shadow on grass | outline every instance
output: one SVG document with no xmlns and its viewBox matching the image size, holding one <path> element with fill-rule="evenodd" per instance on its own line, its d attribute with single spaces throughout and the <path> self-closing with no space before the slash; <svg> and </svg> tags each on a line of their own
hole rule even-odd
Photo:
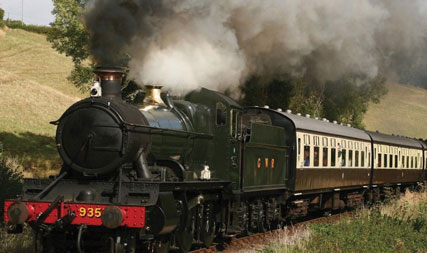
<svg viewBox="0 0 427 253">
<path fill-rule="evenodd" d="M 26 132 L 17 134 L 8 132 L 0 132 L 0 141 L 3 145 L 3 152 L 13 157 L 22 166 L 23 170 L 32 172 L 40 170 L 58 170 L 62 164 L 57 151 L 54 137 L 36 134 L 30 132 Z"/>
</svg>

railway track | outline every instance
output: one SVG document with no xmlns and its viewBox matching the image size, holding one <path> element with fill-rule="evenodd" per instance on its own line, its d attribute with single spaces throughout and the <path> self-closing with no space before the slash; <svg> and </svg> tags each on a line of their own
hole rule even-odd
<svg viewBox="0 0 427 253">
<path fill-rule="evenodd" d="M 213 245 L 208 248 L 202 248 L 190 252 L 192 253 L 207 253 L 225 251 L 233 252 L 239 249 L 247 247 L 247 245 L 256 244 L 260 244 L 264 243 L 274 236 L 285 233 L 287 236 L 291 236 L 296 231 L 300 228 L 305 226 L 309 224 L 322 223 L 333 223 L 340 219 L 340 218 L 353 216 L 355 212 L 351 211 L 352 212 L 346 212 L 334 214 L 330 216 L 324 217 L 319 217 L 299 222 L 298 223 L 285 226 L 285 228 L 276 229 L 262 233 L 257 233 L 242 237 L 236 238 L 232 238 L 229 242 L 225 242 L 222 244 L 217 244 Z"/>
</svg>

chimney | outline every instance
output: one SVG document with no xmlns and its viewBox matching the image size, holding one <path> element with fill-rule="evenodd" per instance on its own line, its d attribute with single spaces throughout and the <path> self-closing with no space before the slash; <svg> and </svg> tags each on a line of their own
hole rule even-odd
<svg viewBox="0 0 427 253">
<path fill-rule="evenodd" d="M 126 73 L 124 69 L 122 68 L 113 68 L 97 67 L 92 71 L 96 74 L 100 81 L 102 92 L 102 97 L 116 99 L 121 99 L 121 89 L 122 79 L 125 73 Z"/>
<path fill-rule="evenodd" d="M 144 110 L 144 111 L 160 107 L 167 107 L 161 97 L 161 90 L 162 86 L 145 85 L 145 96 L 144 98 L 142 107 L 140 109 Z"/>
</svg>

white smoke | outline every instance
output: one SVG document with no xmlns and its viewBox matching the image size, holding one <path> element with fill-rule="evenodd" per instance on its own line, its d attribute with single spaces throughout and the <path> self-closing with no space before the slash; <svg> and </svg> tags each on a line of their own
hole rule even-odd
<svg viewBox="0 0 427 253">
<path fill-rule="evenodd" d="M 368 79 L 374 78 L 380 73 L 390 74 L 399 72 L 398 67 L 410 60 L 426 62 L 424 53 L 427 52 L 427 1 L 417 0 L 406 1 L 394 0 L 320 0 L 316 1 L 292 0 L 213 0 L 209 1 L 195 0 L 157 0 L 154 10 L 146 12 L 142 15 L 135 15 L 135 31 L 131 33 L 132 38 L 118 47 L 131 55 L 130 68 L 130 76 L 140 83 L 162 85 L 180 93 L 202 86 L 217 90 L 231 89 L 236 91 L 240 84 L 253 75 L 272 77 L 287 73 L 297 76 L 308 75 L 320 82 L 333 81 L 354 73 L 364 76 Z M 134 0 L 138 6 L 149 7 L 150 1 Z M 116 0 L 105 1 L 97 0 L 94 5 L 108 2 L 119 7 Z"/>
</svg>

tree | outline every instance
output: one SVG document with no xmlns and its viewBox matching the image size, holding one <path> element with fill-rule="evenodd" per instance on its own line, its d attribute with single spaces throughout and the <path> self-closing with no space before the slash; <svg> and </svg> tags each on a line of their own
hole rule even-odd
<svg viewBox="0 0 427 253">
<path fill-rule="evenodd" d="M 53 0 L 54 9 L 51 13 L 55 15 L 55 20 L 52 24 L 51 22 L 52 30 L 47 38 L 52 45 L 52 47 L 61 53 L 71 57 L 74 64 L 74 68 L 68 78 L 73 83 L 82 91 L 86 91 L 89 87 L 93 76 L 92 71 L 94 64 L 89 57 L 90 56 L 88 47 L 89 43 L 89 35 L 84 26 L 83 17 L 84 8 L 88 0 Z"/>
<path fill-rule="evenodd" d="M 332 120 L 336 120 L 360 128 L 364 128 L 363 121 L 363 117 L 368 108 L 369 102 L 378 103 L 380 98 L 387 93 L 387 89 L 385 87 L 385 83 L 386 79 L 382 77 L 378 77 L 372 80 L 366 82 L 360 83 L 357 78 L 348 77 L 334 82 L 328 82 L 325 86 L 324 114 L 325 117 Z"/>
<path fill-rule="evenodd" d="M 4 15 L 4 11 L 1 7 L 0 10 L 0 28 L 3 28 L 4 26 L 4 20 L 3 22 Z"/>
<path fill-rule="evenodd" d="M 241 101 L 242 105 L 268 105 L 273 108 L 291 109 L 294 113 L 309 114 L 313 117 L 326 118 L 332 121 L 334 120 L 360 128 L 364 128 L 363 122 L 363 118 L 368 108 L 369 102 L 378 103 L 380 98 L 387 93 L 385 86 L 385 78 L 379 77 L 372 80 L 368 81 L 362 76 L 347 76 L 337 81 L 324 83 L 319 83 L 307 77 L 299 78 L 294 78 L 286 75 L 282 79 L 265 80 L 260 77 L 253 77 L 241 86 L 241 90 L 243 94 Z"/>
</svg>

